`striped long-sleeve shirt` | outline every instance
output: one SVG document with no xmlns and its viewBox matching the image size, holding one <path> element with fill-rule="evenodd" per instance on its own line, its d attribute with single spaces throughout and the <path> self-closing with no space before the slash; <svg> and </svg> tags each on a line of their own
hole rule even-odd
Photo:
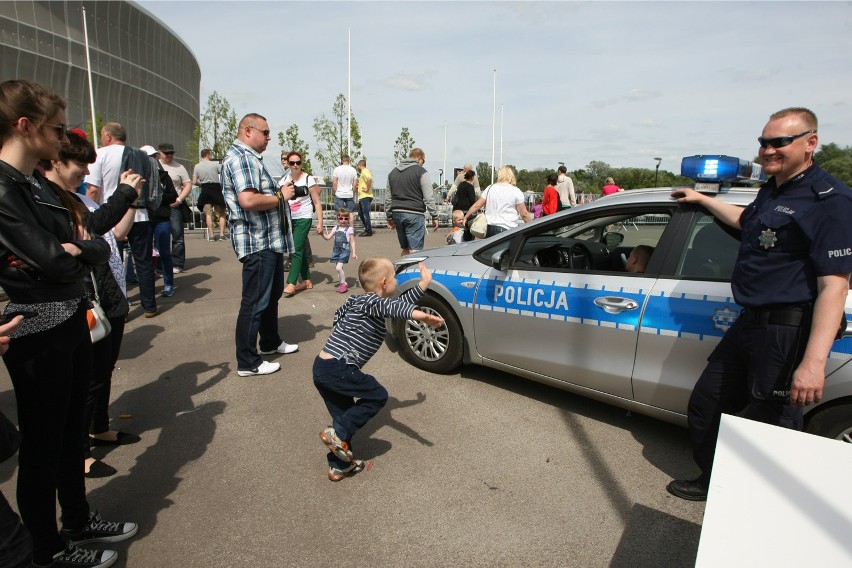
<svg viewBox="0 0 852 568">
<path fill-rule="evenodd" d="M 389 297 L 383 298 L 373 293 L 351 296 L 347 300 L 335 313 L 333 321 L 333 330 L 325 346 L 324 351 L 335 357 L 360 368 L 368 362 L 381 346 L 386 335 L 385 318 L 409 319 L 416 308 L 416 303 L 424 294 L 419 285 L 415 286 L 398 297 Z"/>
</svg>

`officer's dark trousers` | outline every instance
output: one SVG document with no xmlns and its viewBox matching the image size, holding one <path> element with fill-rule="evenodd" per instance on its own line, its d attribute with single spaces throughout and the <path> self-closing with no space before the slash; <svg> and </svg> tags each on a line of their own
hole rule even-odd
<svg viewBox="0 0 852 568">
<path fill-rule="evenodd" d="M 746 309 L 725 335 L 708 359 L 708 364 L 694 387 L 688 406 L 688 420 L 694 458 L 702 471 L 701 481 L 707 486 L 710 478 L 721 416 L 722 413 L 734 414 L 757 421 L 798 430 L 802 429 L 803 419 L 802 408 L 789 405 L 789 394 L 793 373 L 803 356 L 810 330 L 810 309 L 806 307 L 781 310 L 761 309 Z M 790 325 L 790 311 L 802 313 L 799 325 Z"/>
</svg>

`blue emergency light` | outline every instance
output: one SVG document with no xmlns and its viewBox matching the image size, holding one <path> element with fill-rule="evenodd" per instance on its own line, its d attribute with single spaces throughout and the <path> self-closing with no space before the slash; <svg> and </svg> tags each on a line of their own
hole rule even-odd
<svg viewBox="0 0 852 568">
<path fill-rule="evenodd" d="M 738 184 L 762 182 L 766 179 L 761 166 L 752 162 L 725 155 L 696 155 L 682 158 L 681 169 L 681 175 L 697 181 L 695 190 L 712 191 L 718 191 L 723 184 Z"/>
</svg>

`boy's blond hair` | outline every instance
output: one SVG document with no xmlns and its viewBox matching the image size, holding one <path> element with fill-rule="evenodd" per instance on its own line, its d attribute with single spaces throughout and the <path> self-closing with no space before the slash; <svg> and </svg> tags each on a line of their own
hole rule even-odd
<svg viewBox="0 0 852 568">
<path fill-rule="evenodd" d="M 459 210 L 454 210 L 452 213 L 452 219 L 454 222 L 459 219 L 463 219 L 464 217 L 464 213 L 462 210 L 458 209 Z"/>
<path fill-rule="evenodd" d="M 358 278 L 363 289 L 369 292 L 375 292 L 379 287 L 379 282 L 382 278 L 393 274 L 393 264 L 388 258 L 374 257 L 366 259 L 359 265 Z"/>
</svg>

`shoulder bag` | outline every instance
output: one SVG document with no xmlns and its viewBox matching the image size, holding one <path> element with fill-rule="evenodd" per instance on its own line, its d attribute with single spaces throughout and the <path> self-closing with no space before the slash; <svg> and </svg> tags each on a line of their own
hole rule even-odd
<svg viewBox="0 0 852 568">
<path fill-rule="evenodd" d="M 488 225 L 486 216 L 484 212 L 480 212 L 470 225 L 470 232 L 475 238 L 482 239 L 486 237 L 487 231 L 487 227 Z"/>
<path fill-rule="evenodd" d="M 92 307 L 87 310 L 87 320 L 90 332 L 92 343 L 98 342 L 105 337 L 111 332 L 111 325 L 105 313 L 100 304 L 94 275 L 92 272 L 91 276 L 95 299 L 90 300 Z"/>
</svg>

